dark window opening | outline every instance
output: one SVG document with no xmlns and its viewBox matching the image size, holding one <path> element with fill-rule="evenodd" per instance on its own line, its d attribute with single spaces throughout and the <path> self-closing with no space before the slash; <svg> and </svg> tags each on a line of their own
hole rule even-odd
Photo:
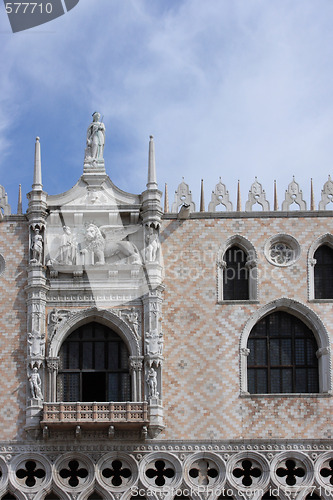
<svg viewBox="0 0 333 500">
<path fill-rule="evenodd" d="M 333 249 L 327 245 L 321 245 L 316 251 L 314 255 L 316 262 L 314 269 L 314 295 L 316 299 L 333 299 Z"/>
<path fill-rule="evenodd" d="M 96 492 L 92 493 L 88 498 L 88 500 L 104 500 L 102 496 Z"/>
<path fill-rule="evenodd" d="M 253 394 L 282 393 L 319 393 L 318 368 L 318 360 L 316 356 L 317 344 L 312 331 L 300 320 L 294 316 L 282 311 L 278 311 L 267 316 L 259 321 L 251 331 L 248 342 L 248 347 L 250 351 L 248 358 L 248 391 Z"/>
<path fill-rule="evenodd" d="M 127 347 L 118 335 L 106 326 L 94 322 L 82 326 L 72 333 L 65 341 L 61 347 L 59 355 L 60 363 L 57 384 L 58 401 L 104 402 L 113 401 L 129 401 L 131 396 L 130 378 L 128 361 L 129 357 Z"/>
<path fill-rule="evenodd" d="M 235 245 L 227 250 L 224 257 L 226 264 L 223 274 L 223 300 L 249 300 L 249 270 L 246 264 L 247 258 L 246 254 L 242 249 Z"/>
</svg>

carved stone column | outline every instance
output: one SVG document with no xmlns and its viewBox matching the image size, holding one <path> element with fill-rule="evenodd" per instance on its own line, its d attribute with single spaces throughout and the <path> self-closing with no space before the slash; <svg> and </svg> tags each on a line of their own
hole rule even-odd
<svg viewBox="0 0 333 500">
<path fill-rule="evenodd" d="M 143 360 L 143 356 L 130 356 L 130 370 L 132 377 L 132 395 L 133 401 L 142 401 L 142 376 Z"/>
<path fill-rule="evenodd" d="M 57 401 L 57 376 L 59 368 L 59 357 L 48 357 L 46 360 L 47 364 L 48 378 L 48 394 L 46 395 L 47 399 L 49 402 L 53 402 Z"/>
<path fill-rule="evenodd" d="M 41 159 L 39 138 L 36 138 L 35 153 L 34 175 L 32 187 L 32 191 L 28 193 L 29 204 L 27 214 L 29 225 L 29 258 L 27 294 L 27 358 L 27 391 L 26 430 L 35 430 L 39 429 L 45 390 L 45 311 L 48 288 L 46 280 L 44 261 L 45 245 L 45 232 L 47 212 L 46 193 L 42 190 Z"/>
<path fill-rule="evenodd" d="M 151 438 L 155 437 L 164 429 L 163 418 L 162 393 L 162 376 L 163 348 L 162 313 L 162 298 L 163 286 L 161 285 L 152 290 L 143 298 L 144 310 L 144 350 L 145 354 L 144 358 L 145 362 L 144 364 L 145 370 L 144 375 L 145 385 L 145 397 L 149 404 L 149 418 L 150 422 L 148 432 Z"/>
</svg>

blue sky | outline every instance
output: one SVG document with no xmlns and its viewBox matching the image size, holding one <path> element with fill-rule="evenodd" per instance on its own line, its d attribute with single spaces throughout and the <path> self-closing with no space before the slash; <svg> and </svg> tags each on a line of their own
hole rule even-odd
<svg viewBox="0 0 333 500">
<path fill-rule="evenodd" d="M 149 135 L 154 135 L 158 181 L 161 190 L 168 182 L 170 203 L 183 176 L 189 184 L 198 209 L 200 182 L 204 178 L 206 208 L 220 176 L 230 192 L 231 199 L 235 204 L 237 180 L 241 180 L 242 202 L 244 207 L 250 185 L 256 175 L 263 186 L 271 203 L 273 198 L 273 180 L 277 179 L 279 204 L 294 174 L 308 202 L 311 176 L 314 180 L 316 205 L 319 201 L 322 186 L 332 172 L 333 156 L 333 0 L 80 0 L 79 4 L 64 16 L 37 28 L 13 34 L 2 3 L 0 7 L 0 183 L 7 191 L 12 212 L 16 213 L 18 184 L 22 184 L 25 210 L 27 205 L 25 194 L 31 189 L 35 136 L 41 137 L 43 180 L 44 189 L 50 194 L 60 193 L 74 185 L 82 173 L 86 133 L 93 111 L 98 110 L 103 115 L 106 128 L 105 160 L 107 173 L 122 190 L 138 193 L 145 190 Z"/>
</svg>

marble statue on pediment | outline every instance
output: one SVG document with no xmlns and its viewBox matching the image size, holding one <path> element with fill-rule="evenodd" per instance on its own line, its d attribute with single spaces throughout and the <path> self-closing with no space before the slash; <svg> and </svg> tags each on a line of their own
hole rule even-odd
<svg viewBox="0 0 333 500">
<path fill-rule="evenodd" d="M 85 157 L 85 161 L 92 162 L 100 160 L 103 160 L 103 156 L 105 140 L 105 126 L 101 119 L 100 113 L 96 111 L 93 114 L 93 121 L 89 126 L 87 131 L 87 135 Z"/>
</svg>

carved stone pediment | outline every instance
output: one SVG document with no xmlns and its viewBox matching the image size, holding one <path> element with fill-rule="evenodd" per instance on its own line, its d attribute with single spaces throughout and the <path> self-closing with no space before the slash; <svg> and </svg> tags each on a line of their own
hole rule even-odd
<svg viewBox="0 0 333 500">
<path fill-rule="evenodd" d="M 92 209 L 97 205 L 107 207 L 108 211 L 113 206 L 118 212 L 125 209 L 126 205 L 131 207 L 131 209 L 138 209 L 142 198 L 138 195 L 127 193 L 115 186 L 107 175 L 102 175 L 82 175 L 77 184 L 67 191 L 59 195 L 49 195 L 47 198 L 48 207 L 52 210 L 57 210 L 61 207 L 66 207 L 66 210 L 76 206 L 85 206 L 87 210 Z"/>
</svg>

